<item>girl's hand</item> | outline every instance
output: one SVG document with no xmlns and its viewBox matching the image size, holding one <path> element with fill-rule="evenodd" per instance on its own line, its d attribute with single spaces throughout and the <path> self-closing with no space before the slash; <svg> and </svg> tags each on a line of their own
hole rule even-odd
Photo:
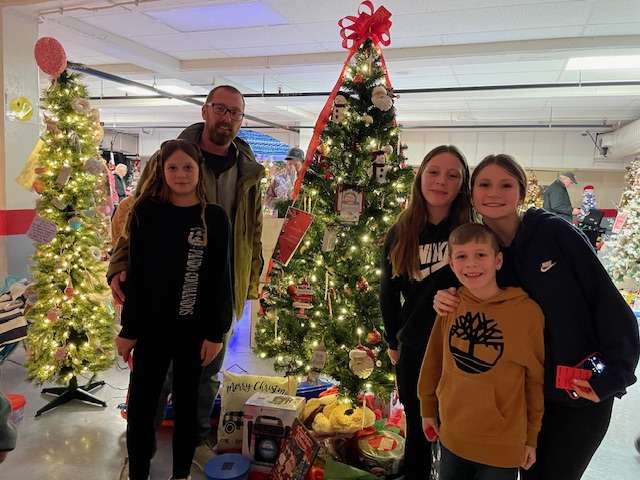
<svg viewBox="0 0 640 480">
<path fill-rule="evenodd" d="M 453 287 L 446 290 L 439 290 L 434 297 L 433 307 L 436 312 L 440 315 L 446 315 L 455 311 L 460 302 L 460 300 L 457 294 L 457 289 Z"/>
<path fill-rule="evenodd" d="M 593 389 L 588 381 L 584 380 L 574 379 L 573 384 L 575 388 L 574 390 L 579 397 L 584 398 L 591 401 L 595 403 L 599 403 L 600 399 Z"/>
<path fill-rule="evenodd" d="M 116 339 L 116 345 L 118 354 L 122 357 L 125 362 L 129 362 L 130 354 L 137 342 L 137 340 L 133 340 L 117 336 Z"/>
<path fill-rule="evenodd" d="M 211 342 L 205 339 L 202 344 L 201 350 L 201 354 L 202 366 L 204 367 L 208 365 L 215 359 L 222 349 L 224 343 L 217 343 Z"/>
<path fill-rule="evenodd" d="M 525 446 L 524 458 L 520 466 L 525 470 L 528 470 L 536 461 L 536 448 L 529 446 Z"/>
<path fill-rule="evenodd" d="M 436 418 L 430 417 L 422 417 L 422 426 L 425 436 L 430 443 L 436 441 L 439 436 L 439 431 Z"/>
<path fill-rule="evenodd" d="M 399 357 L 399 353 L 398 350 L 393 349 L 389 348 L 387 351 L 387 353 L 389 357 L 392 364 L 392 365 L 396 365 L 398 361 Z"/>
</svg>

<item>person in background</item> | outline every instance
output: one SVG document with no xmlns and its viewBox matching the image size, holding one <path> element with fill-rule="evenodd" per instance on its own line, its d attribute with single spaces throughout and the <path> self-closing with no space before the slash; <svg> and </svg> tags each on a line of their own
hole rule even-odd
<svg viewBox="0 0 640 480">
<path fill-rule="evenodd" d="M 504 257 L 503 267 L 497 275 L 500 287 L 521 286 L 541 308 L 545 317 L 545 398 L 544 415 L 537 445 L 537 462 L 528 470 L 523 470 L 520 477 L 526 480 L 579 480 L 608 430 L 615 396 L 621 398 L 636 380 L 635 373 L 640 351 L 637 319 L 614 284 L 585 236 L 575 227 L 553 214 L 541 209 L 531 208 L 521 217 L 518 210 L 525 198 L 527 181 L 524 169 L 508 154 L 486 156 L 474 170 L 471 180 L 473 205 L 485 223 L 499 238 Z M 604 372 L 587 380 L 573 379 L 573 394 L 555 387 L 557 366 L 574 367 L 597 351 L 605 364 Z M 434 307 L 439 314 L 445 315 L 455 310 L 460 300 L 453 289 L 438 292 L 434 300 Z"/>
<path fill-rule="evenodd" d="M 304 153 L 300 148 L 292 147 L 285 158 L 285 166 L 275 174 L 266 192 L 265 201 L 268 206 L 273 207 L 273 203 L 277 200 L 286 200 L 291 198 L 292 193 L 297 177 L 299 171 L 304 161 Z"/>
<path fill-rule="evenodd" d="M 10 420 L 11 410 L 11 405 L 8 399 L 0 392 L 0 463 L 4 462 L 9 452 L 15 449 L 17 436 L 15 427 Z"/>
<path fill-rule="evenodd" d="M 127 196 L 127 187 L 125 179 L 128 171 L 127 165 L 121 163 L 116 165 L 114 172 L 114 176 L 116 191 L 119 199 L 119 203 L 123 201 Z"/>
<path fill-rule="evenodd" d="M 191 125 L 180 134 L 179 138 L 198 145 L 204 158 L 202 169 L 205 191 L 208 201 L 222 206 L 231 221 L 231 270 L 233 289 L 234 312 L 235 318 L 241 318 L 246 299 L 258 299 L 259 277 L 263 267 L 262 248 L 262 197 L 259 183 L 264 174 L 264 167 L 257 163 L 250 146 L 237 136 L 244 116 L 245 102 L 241 92 L 231 85 L 220 85 L 210 91 L 200 113 L 204 121 Z M 219 388 L 218 373 L 223 364 L 224 350 L 217 358 L 202 370 L 198 409 L 200 427 L 199 432 L 199 445 L 194 456 L 194 464 L 201 469 L 214 455 L 213 446 L 209 440 L 211 414 L 215 398 Z M 125 297 L 121 284 L 126 281 L 128 256 L 128 241 L 121 239 L 112 255 L 107 275 L 115 302 L 123 303 Z M 154 170 L 159 151 L 148 160 L 139 181 L 141 185 Z"/>
<path fill-rule="evenodd" d="M 544 350 L 544 317 L 538 305 L 519 287 L 499 288 L 496 281 L 496 273 L 502 266 L 502 254 L 495 234 L 482 224 L 470 223 L 456 228 L 449 237 L 449 251 L 451 268 L 463 287 L 459 289 L 461 302 L 455 312 L 437 318 L 423 359 L 418 389 L 420 399 L 423 428 L 428 439 L 431 433 L 440 437 L 442 452 L 439 474 L 439 480 L 517 480 L 519 466 L 528 470 L 535 461 L 535 448 L 543 414 Z"/>
<path fill-rule="evenodd" d="M 232 322 L 232 304 L 229 253 L 230 224 L 223 208 L 207 202 L 202 171 L 202 157 L 197 146 L 183 140 L 170 140 L 163 144 L 153 173 L 146 178 L 132 207 L 123 236 L 129 240 L 129 261 L 125 300 L 122 313 L 122 328 L 116 340 L 117 352 L 127 361 L 134 350 L 127 410 L 127 444 L 130 480 L 145 480 L 149 477 L 150 462 L 155 446 L 155 423 L 156 409 L 170 362 L 173 366 L 173 397 L 175 411 L 173 437 L 173 480 L 189 480 L 192 461 L 198 439 L 198 392 L 202 368 L 210 364 L 222 351 L 224 338 Z"/>
<path fill-rule="evenodd" d="M 424 158 L 413 183 L 409 204 L 389 231 L 385 240 L 380 291 L 380 302 L 389 357 L 395 366 L 399 397 L 405 409 L 406 419 L 406 437 L 404 461 L 405 479 L 410 480 L 423 480 L 429 477 L 431 466 L 431 449 L 423 434 L 417 387 L 420 367 L 435 318 L 431 303 L 437 290 L 459 284 L 449 266 L 447 241 L 451 230 L 461 224 L 469 222 L 471 218 L 469 183 L 469 170 L 463 154 L 454 146 L 444 145 L 432 149 Z"/>
<path fill-rule="evenodd" d="M 548 211 L 557 215 L 571 223 L 574 215 L 580 214 L 580 208 L 573 208 L 571 202 L 567 189 L 570 185 L 577 184 L 576 176 L 571 172 L 562 172 L 552 184 L 548 186 L 543 195 L 543 208 Z"/>
</svg>

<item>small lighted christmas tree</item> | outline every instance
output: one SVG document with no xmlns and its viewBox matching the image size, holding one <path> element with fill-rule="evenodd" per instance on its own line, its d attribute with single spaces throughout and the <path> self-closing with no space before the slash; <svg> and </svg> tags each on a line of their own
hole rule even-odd
<svg viewBox="0 0 640 480">
<path fill-rule="evenodd" d="M 623 194 L 621 199 L 615 224 L 620 231 L 610 240 L 607 248 L 609 263 L 608 267 L 611 275 L 614 279 L 620 281 L 629 278 L 640 284 L 640 160 L 634 160 L 628 168 L 626 173 L 627 187 Z"/>
<path fill-rule="evenodd" d="M 33 188 L 39 196 L 36 207 L 37 215 L 28 234 L 38 242 L 33 260 L 32 272 L 38 298 L 27 315 L 31 324 L 26 342 L 28 354 L 27 368 L 29 377 L 39 383 L 54 381 L 64 387 L 43 390 L 59 396 L 36 414 L 41 413 L 69 400 L 76 399 L 106 405 L 87 391 L 103 383 L 99 382 L 78 387 L 78 376 L 90 376 L 111 366 L 114 356 L 114 319 L 108 303 L 108 288 L 105 281 L 106 263 L 104 259 L 105 243 L 108 239 L 108 214 L 103 205 L 105 197 L 103 188 L 106 169 L 98 151 L 102 133 L 98 111 L 90 107 L 86 89 L 75 74 L 70 74 L 65 70 L 55 78 L 44 93 L 42 105 L 45 110 L 46 130 L 42 136 L 43 142 Z"/>
<path fill-rule="evenodd" d="M 596 209 L 597 207 L 596 199 L 594 191 L 594 187 L 591 185 L 586 185 L 583 190 L 583 197 L 580 209 L 580 213 L 578 216 L 578 220 L 582 221 L 589 213 L 592 209 Z"/>
<path fill-rule="evenodd" d="M 542 208 L 543 204 L 543 194 L 542 189 L 539 183 L 537 176 L 533 172 L 528 175 L 528 181 L 526 195 L 525 199 L 521 208 L 523 212 L 533 207 L 538 208 Z"/>
</svg>

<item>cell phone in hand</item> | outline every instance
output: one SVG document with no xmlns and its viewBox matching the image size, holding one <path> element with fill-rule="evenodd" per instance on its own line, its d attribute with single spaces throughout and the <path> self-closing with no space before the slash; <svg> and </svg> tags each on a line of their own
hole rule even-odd
<svg viewBox="0 0 640 480">
<path fill-rule="evenodd" d="M 606 365 L 599 353 L 596 352 L 589 355 L 574 367 L 558 365 L 556 369 L 556 388 L 564 389 L 571 399 L 576 399 L 580 398 L 574 389 L 573 380 L 589 380 L 602 374 L 606 369 Z"/>
</svg>

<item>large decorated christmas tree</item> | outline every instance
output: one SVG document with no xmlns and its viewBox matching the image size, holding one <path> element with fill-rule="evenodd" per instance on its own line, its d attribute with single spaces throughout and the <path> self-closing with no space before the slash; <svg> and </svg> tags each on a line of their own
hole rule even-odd
<svg viewBox="0 0 640 480">
<path fill-rule="evenodd" d="M 257 327 L 257 353 L 262 357 L 273 357 L 276 370 L 316 381 L 319 375 L 325 375 L 339 382 L 341 393 L 354 398 L 362 391 L 389 392 L 394 384 L 394 377 L 381 333 L 383 327 L 378 297 L 381 255 L 384 236 L 405 204 L 414 172 L 405 166 L 395 118 L 394 96 L 379 44 L 388 45 L 389 12 L 382 8 L 347 19 L 353 24 L 345 27 L 345 18 L 340 22 L 345 45 L 350 51 L 339 79 L 317 121 L 302 173 L 298 178 L 296 198 L 282 232 L 272 261 L 271 282 L 264 290 L 262 317 Z M 287 243 L 296 246 L 296 230 L 300 236 L 311 223 L 290 259 L 285 251 Z"/>
<path fill-rule="evenodd" d="M 36 283 L 37 300 L 28 313 L 30 324 L 27 342 L 28 360 L 27 367 L 30 378 L 39 383 L 53 381 L 65 387 L 43 390 L 59 396 L 37 414 L 75 398 L 105 404 L 87 392 L 100 384 L 88 384 L 83 388 L 78 386 L 79 376 L 90 377 L 111 365 L 114 357 L 114 320 L 107 303 L 104 256 L 108 217 L 103 204 L 106 171 L 98 150 L 102 132 L 98 111 L 90 107 L 86 90 L 77 76 L 64 70 L 66 62 L 62 48 L 54 39 L 41 39 L 36 47 L 40 67 L 54 78 L 43 96 L 42 104 L 46 125 L 32 189 L 39 195 L 36 206 L 37 213 L 28 235 L 38 242 L 32 265 L 33 278 Z M 55 59 L 56 69 L 50 66 Z"/>
<path fill-rule="evenodd" d="M 627 187 L 622 196 L 618 210 L 618 215 L 614 224 L 614 228 L 617 232 L 608 246 L 609 270 L 612 277 L 619 281 L 628 278 L 640 284 L 640 160 L 634 160 L 628 168 L 626 173 Z"/>
</svg>

